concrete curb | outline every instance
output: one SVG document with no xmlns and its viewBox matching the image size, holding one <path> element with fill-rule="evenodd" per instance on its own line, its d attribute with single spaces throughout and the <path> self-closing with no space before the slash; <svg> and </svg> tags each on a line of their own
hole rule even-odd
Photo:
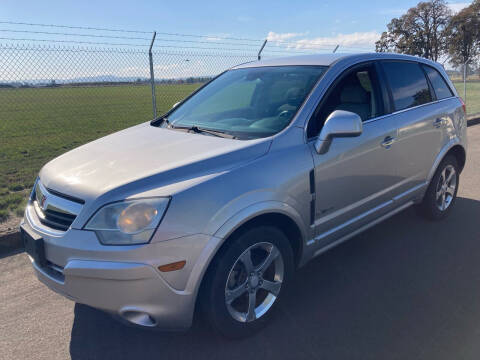
<svg viewBox="0 0 480 360">
<path fill-rule="evenodd" d="M 23 250 L 24 245 L 18 230 L 17 232 L 11 233 L 0 237 L 0 257 L 5 256 L 11 253 L 18 252 L 19 250 Z M 480 114 L 472 114 L 467 121 L 467 126 L 469 127 L 475 125 L 480 124 Z"/>
</svg>

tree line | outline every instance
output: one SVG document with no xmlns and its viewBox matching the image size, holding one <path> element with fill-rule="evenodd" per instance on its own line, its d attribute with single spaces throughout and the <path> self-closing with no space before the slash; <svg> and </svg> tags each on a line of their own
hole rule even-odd
<svg viewBox="0 0 480 360">
<path fill-rule="evenodd" d="M 463 67 L 466 63 L 469 69 L 478 66 L 478 59 L 480 51 L 480 0 L 475 0 L 468 6 L 454 14 L 444 0 L 432 0 L 424 2 L 420 2 L 400 17 L 392 19 L 376 44 L 376 52 L 396 52 L 424 57 L 436 61 L 444 59 L 456 67 Z"/>
</svg>

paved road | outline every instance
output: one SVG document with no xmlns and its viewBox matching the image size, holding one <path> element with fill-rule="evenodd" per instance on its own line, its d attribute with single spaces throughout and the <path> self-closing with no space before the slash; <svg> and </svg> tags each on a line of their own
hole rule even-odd
<svg viewBox="0 0 480 360">
<path fill-rule="evenodd" d="M 470 150 L 467 168 L 462 176 L 457 208 L 449 219 L 440 223 L 431 223 L 420 219 L 412 209 L 402 213 L 316 259 L 299 272 L 272 324 L 256 337 L 239 341 L 229 341 L 214 335 L 199 323 L 188 333 L 169 334 L 125 327 L 97 310 L 70 302 L 48 290 L 35 279 L 24 253 L 0 259 L 0 359 L 141 359 L 145 358 L 168 359 L 319 359 L 479 359 L 480 352 L 480 125 L 469 128 Z"/>
</svg>

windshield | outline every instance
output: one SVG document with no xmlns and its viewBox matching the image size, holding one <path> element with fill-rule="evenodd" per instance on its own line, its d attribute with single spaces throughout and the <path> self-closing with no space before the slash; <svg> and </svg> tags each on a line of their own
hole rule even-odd
<svg viewBox="0 0 480 360">
<path fill-rule="evenodd" d="M 322 66 L 278 66 L 274 67 L 246 68 L 227 71 L 207 85 L 168 115 L 168 120 L 162 123 L 162 127 L 190 129 L 200 133 L 209 134 L 200 130 L 214 130 L 217 134 L 223 134 L 240 139 L 252 139 L 270 136 L 284 129 L 290 122 L 309 93 L 326 69 Z"/>
</svg>

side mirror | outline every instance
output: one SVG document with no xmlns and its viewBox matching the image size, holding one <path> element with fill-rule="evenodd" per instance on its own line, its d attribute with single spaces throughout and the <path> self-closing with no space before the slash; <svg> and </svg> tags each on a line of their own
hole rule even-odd
<svg viewBox="0 0 480 360">
<path fill-rule="evenodd" d="M 179 102 L 175 102 L 177 103 L 173 104 L 172 109 L 176 107 L 181 103 Z"/>
<path fill-rule="evenodd" d="M 318 154 L 324 154 L 328 151 L 333 138 L 338 137 L 356 137 L 362 134 L 362 121 L 359 115 L 352 112 L 341 110 L 336 110 L 328 116 L 318 138 L 315 143 L 315 148 Z"/>
</svg>

